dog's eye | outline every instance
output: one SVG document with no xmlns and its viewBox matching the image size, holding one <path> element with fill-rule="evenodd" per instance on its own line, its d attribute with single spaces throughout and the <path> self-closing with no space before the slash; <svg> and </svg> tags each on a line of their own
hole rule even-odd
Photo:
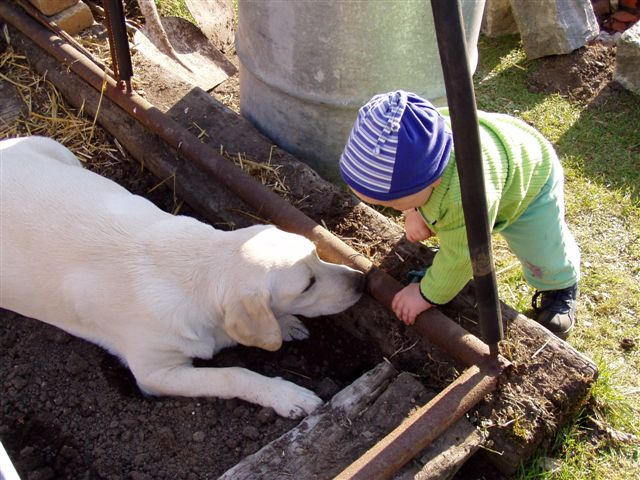
<svg viewBox="0 0 640 480">
<path fill-rule="evenodd" d="M 315 276 L 312 276 L 310 279 L 309 283 L 303 291 L 302 293 L 304 293 L 306 292 L 315 284 L 316 280 Z"/>
</svg>

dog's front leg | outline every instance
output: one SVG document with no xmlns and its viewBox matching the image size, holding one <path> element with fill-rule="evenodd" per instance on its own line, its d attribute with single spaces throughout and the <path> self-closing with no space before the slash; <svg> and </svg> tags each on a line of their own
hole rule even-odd
<svg viewBox="0 0 640 480">
<path fill-rule="evenodd" d="M 272 408 L 283 417 L 296 418 L 309 414 L 322 404 L 322 400 L 311 391 L 279 377 L 270 378 L 240 367 L 216 368 L 195 368 L 189 364 L 179 364 L 155 369 L 148 372 L 141 371 L 130 365 L 141 389 L 152 394 L 196 397 L 201 396 L 210 396 L 222 398 L 238 398 L 253 403 Z"/>
</svg>

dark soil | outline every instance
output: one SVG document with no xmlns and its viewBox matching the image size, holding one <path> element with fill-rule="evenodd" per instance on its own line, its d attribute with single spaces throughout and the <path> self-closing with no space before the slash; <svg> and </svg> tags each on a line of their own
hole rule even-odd
<svg viewBox="0 0 640 480">
<path fill-rule="evenodd" d="M 244 457 L 293 427 L 298 422 L 278 417 L 272 410 L 241 401 L 206 398 L 163 398 L 142 396 L 129 370 L 103 349 L 43 323 L 0 309 L 0 365 L 0 382 L 3 392 L 0 402 L 0 436 L 23 479 L 83 478 L 138 479 L 215 478 Z M 311 389 L 326 400 L 378 361 L 377 353 L 367 345 L 345 334 L 328 319 L 314 319 L 306 322 L 311 332 L 311 340 L 287 343 L 279 352 L 271 353 L 253 348 L 237 347 L 224 351 L 211 360 L 195 360 L 195 366 L 242 366 L 270 376 L 280 376 Z"/>
<path fill-rule="evenodd" d="M 596 97 L 600 101 L 605 97 L 619 91 L 621 87 L 617 83 L 612 81 L 613 72 L 615 68 L 615 46 L 598 43 L 593 43 L 569 54 L 549 57 L 542 60 L 529 76 L 530 90 L 537 93 L 558 93 L 569 98 L 590 104 Z"/>
</svg>

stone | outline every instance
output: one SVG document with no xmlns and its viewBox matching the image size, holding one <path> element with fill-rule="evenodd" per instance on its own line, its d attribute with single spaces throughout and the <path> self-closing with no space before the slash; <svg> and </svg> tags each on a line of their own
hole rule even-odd
<svg viewBox="0 0 640 480">
<path fill-rule="evenodd" d="M 529 0 L 510 0 L 513 14 L 520 33 L 524 49 L 528 58 L 532 59 L 552 55 L 567 54 L 585 45 L 599 34 L 599 27 L 590 0 L 542 0 L 533 2 Z"/>
<path fill-rule="evenodd" d="M 55 15 L 72 6 L 78 3 L 80 0 L 29 0 L 30 3 L 35 7 L 43 14 L 47 16 Z"/>
<path fill-rule="evenodd" d="M 621 84 L 625 88 L 635 93 L 640 95 L 640 21 L 624 32 L 621 36 L 617 46 L 616 65 L 614 75 L 614 80 Z"/>
<path fill-rule="evenodd" d="M 51 17 L 50 20 L 56 23 L 58 26 L 69 34 L 74 35 L 91 26 L 94 22 L 93 15 L 89 7 L 83 2 L 81 1 Z"/>
<path fill-rule="evenodd" d="M 514 34 L 518 34 L 518 29 L 512 13 L 511 6 L 509 0 L 487 0 L 485 6 L 481 27 L 481 32 L 485 35 L 493 38 L 505 35 Z"/>
</svg>

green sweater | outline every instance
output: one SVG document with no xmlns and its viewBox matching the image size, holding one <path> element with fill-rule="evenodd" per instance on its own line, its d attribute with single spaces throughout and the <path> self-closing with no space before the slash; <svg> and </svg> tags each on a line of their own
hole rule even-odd
<svg viewBox="0 0 640 480">
<path fill-rule="evenodd" d="M 492 233 L 499 232 L 515 221 L 537 195 L 549 177 L 555 153 L 551 144 L 536 130 L 519 119 L 506 115 L 478 111 L 480 137 L 482 153 L 489 223 L 492 227 Z M 419 210 L 431 230 L 439 237 L 440 247 L 419 286 L 425 297 L 437 304 L 447 303 L 461 290 L 472 277 L 472 272 L 461 200 L 460 184 L 453 150 L 449 162 L 443 173 L 441 182 L 433 191 L 429 199 Z M 448 108 L 438 110 L 449 123 Z"/>
</svg>

